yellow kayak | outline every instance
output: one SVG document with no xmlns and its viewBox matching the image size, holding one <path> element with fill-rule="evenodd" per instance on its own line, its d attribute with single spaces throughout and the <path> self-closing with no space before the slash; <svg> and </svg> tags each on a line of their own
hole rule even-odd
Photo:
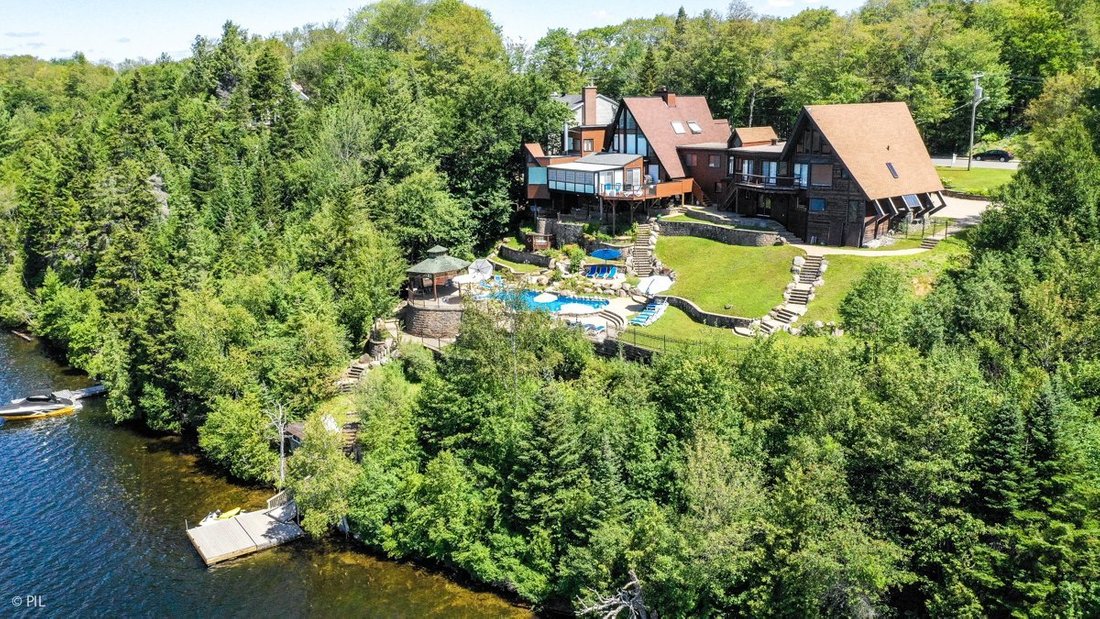
<svg viewBox="0 0 1100 619">
<path fill-rule="evenodd" d="M 241 508 L 238 507 L 227 511 L 219 515 L 217 519 L 223 520 L 232 518 L 236 516 L 241 513 Z"/>
</svg>

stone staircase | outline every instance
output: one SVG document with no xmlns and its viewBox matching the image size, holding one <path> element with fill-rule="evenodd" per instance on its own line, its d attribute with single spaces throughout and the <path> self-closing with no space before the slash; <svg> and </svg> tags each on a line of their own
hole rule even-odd
<svg viewBox="0 0 1100 619">
<path fill-rule="evenodd" d="M 343 441 L 343 448 L 345 455 L 358 459 L 360 451 L 360 447 L 358 439 L 358 435 L 360 427 L 360 420 L 357 413 L 349 411 L 345 416 L 345 421 L 341 428 L 341 433 Z"/>
<path fill-rule="evenodd" d="M 942 238 L 938 237 L 928 237 L 923 239 L 920 245 L 920 249 L 928 250 L 933 249 L 938 245 Z"/>
<path fill-rule="evenodd" d="M 653 233 L 653 227 L 649 224 L 639 224 L 637 231 L 637 236 L 634 245 L 630 248 L 632 265 L 635 274 L 640 277 L 646 277 L 652 275 L 654 262 L 654 248 L 651 242 L 651 237 Z"/>
<path fill-rule="evenodd" d="M 365 355 L 357 361 L 351 364 L 336 383 L 339 392 L 344 393 L 348 393 L 354 390 L 355 386 L 361 381 L 364 375 L 372 366 L 373 360 L 367 355 Z"/>
<path fill-rule="evenodd" d="M 792 324 L 805 314 L 808 305 L 814 295 L 815 288 L 820 282 L 825 268 L 823 258 L 820 256 L 796 257 L 792 270 L 795 271 L 794 280 L 785 293 L 786 302 L 775 308 L 759 322 L 758 328 L 760 332 L 766 335 L 770 335 L 778 331 L 790 331 Z"/>
<path fill-rule="evenodd" d="M 622 316 L 615 312 L 606 309 L 602 309 L 594 316 L 604 319 L 608 326 L 609 336 L 612 337 L 626 330 L 626 320 Z"/>
<path fill-rule="evenodd" d="M 822 270 L 823 256 L 807 256 L 803 264 L 799 274 L 798 283 L 803 284 L 808 284 L 812 285 L 820 278 Z"/>
</svg>

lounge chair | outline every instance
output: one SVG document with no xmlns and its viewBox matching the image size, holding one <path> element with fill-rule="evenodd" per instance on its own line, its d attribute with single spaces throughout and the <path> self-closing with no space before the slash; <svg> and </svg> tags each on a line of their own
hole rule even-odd
<svg viewBox="0 0 1100 619">
<path fill-rule="evenodd" d="M 617 275 L 617 267 L 613 266 L 612 265 L 609 269 L 609 273 L 606 278 L 612 279 L 616 277 Z"/>
</svg>

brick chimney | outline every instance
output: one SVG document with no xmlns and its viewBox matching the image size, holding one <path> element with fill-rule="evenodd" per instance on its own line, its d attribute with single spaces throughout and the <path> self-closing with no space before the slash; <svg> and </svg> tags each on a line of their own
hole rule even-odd
<svg viewBox="0 0 1100 619">
<path fill-rule="evenodd" d="M 676 94 L 668 90 L 667 86 L 660 87 L 654 94 L 661 97 L 668 107 L 676 107 Z"/>
<path fill-rule="evenodd" d="M 583 98 L 582 121 L 582 125 L 593 125 L 598 124 L 597 115 L 597 87 L 593 84 L 583 87 Z"/>
</svg>

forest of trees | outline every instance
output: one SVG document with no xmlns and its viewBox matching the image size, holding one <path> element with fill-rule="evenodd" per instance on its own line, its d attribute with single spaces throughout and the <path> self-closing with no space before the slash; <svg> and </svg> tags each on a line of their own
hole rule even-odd
<svg viewBox="0 0 1100 619">
<path fill-rule="evenodd" d="M 455 0 L 386 0 L 356 13 L 341 27 L 314 27 L 263 39 L 228 23 L 217 40 L 196 39 L 190 59 L 107 67 L 73 59 L 0 58 L 0 324 L 28 327 L 111 388 L 107 406 L 115 418 L 161 431 L 193 433 L 206 456 L 243 481 L 273 482 L 277 455 L 266 412 L 278 404 L 306 424 L 306 442 L 289 461 L 289 478 L 312 532 L 323 535 L 345 515 L 358 538 L 381 553 L 452 567 L 542 608 L 584 608 L 618 591 L 635 575 L 646 607 L 667 616 L 1099 616 L 1100 612 L 1100 98 L 1098 2 L 1049 0 L 873 1 L 849 16 L 815 8 L 785 20 L 755 17 L 735 2 L 725 13 L 660 17 L 575 33 L 553 31 L 527 51 L 508 46 L 485 13 Z M 874 268 L 853 290 L 842 310 L 846 335 L 819 346 L 793 348 L 767 340 L 734 351 L 700 345 L 657 356 L 652 366 L 596 357 L 586 339 L 538 314 L 469 311 L 459 340 L 437 361 L 420 349 L 371 374 L 352 399 L 362 421 L 362 463 L 348 459 L 316 411 L 378 317 L 392 316 L 406 264 L 436 242 L 470 257 L 514 224 L 522 179 L 518 145 L 553 133 L 567 113 L 548 96 L 593 79 L 609 95 L 645 93 L 658 84 L 709 98 L 715 112 L 739 123 L 787 125 L 805 103 L 894 99 L 908 100 L 932 144 L 955 145 L 962 122 L 952 110 L 969 99 L 972 71 L 985 72 L 984 132 L 1030 134 L 1028 161 L 969 238 L 972 252 L 919 299 L 890 268 Z"/>
</svg>

